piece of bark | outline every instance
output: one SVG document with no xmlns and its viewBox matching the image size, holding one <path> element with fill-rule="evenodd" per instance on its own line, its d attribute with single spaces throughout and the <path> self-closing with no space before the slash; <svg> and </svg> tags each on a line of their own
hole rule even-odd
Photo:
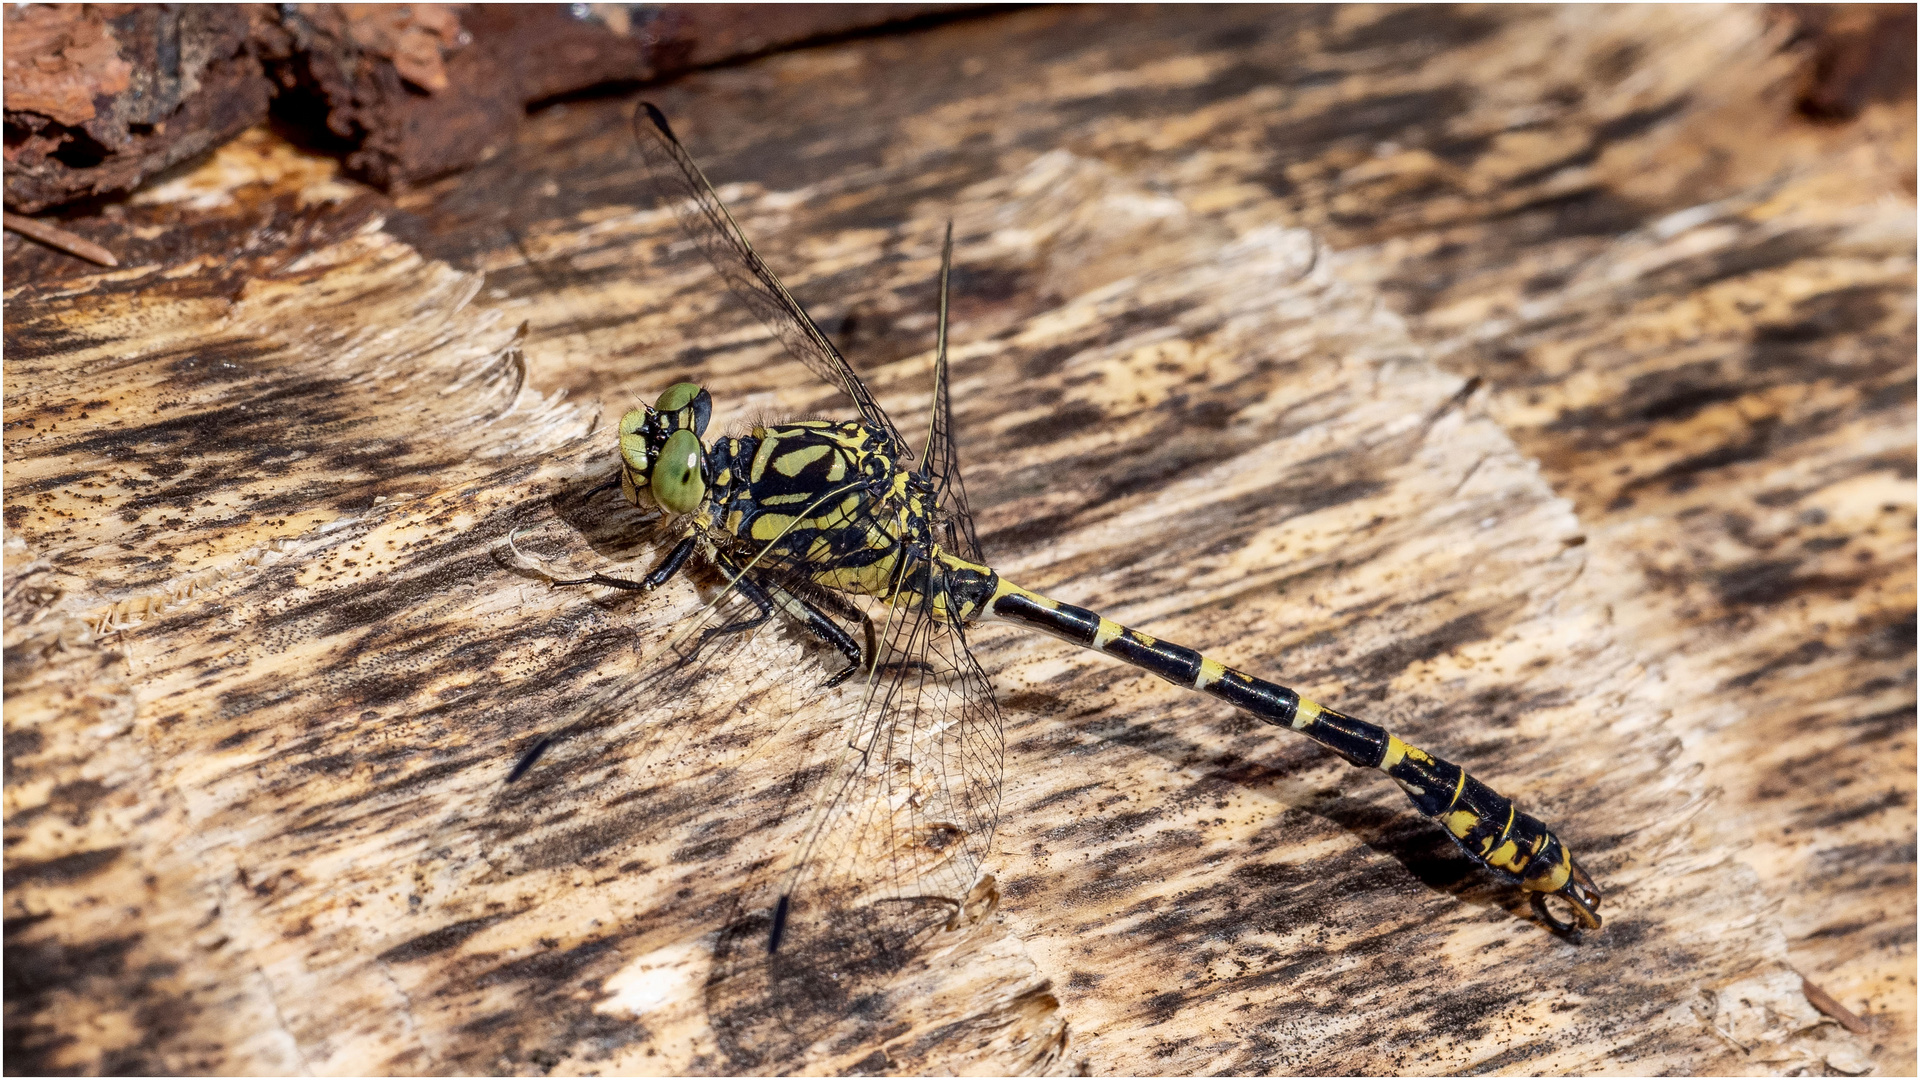
<svg viewBox="0 0 1920 1080">
<path fill-rule="evenodd" d="M 216 5 L 14 5 L 6 13 L 6 201 L 22 213 L 129 190 L 152 173 L 216 145 L 263 118 L 276 88 L 287 116 L 330 133 L 354 175 L 382 187 L 413 183 L 472 165 L 511 139 L 525 105 L 609 82 L 643 81 L 797 42 L 951 10 L 953 5 L 916 4 L 759 6 L 755 5 L 376 4 Z"/>
<path fill-rule="evenodd" d="M 35 5 L 10 5 L 5 12 L 5 195 L 8 208 L 27 214 L 70 201 L 128 190 L 152 173 L 213 147 L 266 116 L 271 88 L 251 50 L 249 17 L 240 5 Z"/>
<path fill-rule="evenodd" d="M 6 211 L 3 218 L 6 229 L 32 238 L 50 247 L 104 266 L 118 266 L 118 260 L 110 251 L 97 244 L 51 224 Z"/>
<path fill-rule="evenodd" d="M 466 17 L 475 35 L 512 43 L 524 100 L 533 103 L 608 83 L 648 81 L 818 39 L 949 13 L 966 8 L 964 4 L 882 3 L 878 4 L 686 4 L 682 5 L 590 4 L 578 13 L 570 5 L 512 4 L 475 6 Z"/>
<path fill-rule="evenodd" d="M 349 145 L 345 161 L 354 174 L 382 188 L 415 183 L 471 165 L 501 147 L 514 133 L 525 105 L 610 82 L 640 82 L 810 39 L 949 10 L 946 5 L 692 5 L 550 4 L 446 5 L 300 4 L 276 8 L 280 32 L 263 31 L 269 65 L 284 91 L 298 99 L 289 109 L 322 116 L 327 129 Z"/>
<path fill-rule="evenodd" d="M 323 121 L 326 130 L 346 147 L 345 162 L 350 172 L 381 187 L 423 179 L 477 162 L 511 135 L 523 109 L 519 74 L 501 58 L 509 44 L 477 39 L 461 25 L 466 14 L 453 5 L 415 4 L 406 6 L 309 4 L 284 6 L 275 13 L 286 39 L 266 49 L 265 56 L 291 115 Z"/>
<path fill-rule="evenodd" d="M 1823 1014 L 1835 1020 L 1849 1031 L 1858 1034 L 1866 1034 L 1871 1030 L 1869 1025 L 1818 985 L 1803 977 L 1802 982 L 1803 990 L 1811 1004 Z"/>
</svg>

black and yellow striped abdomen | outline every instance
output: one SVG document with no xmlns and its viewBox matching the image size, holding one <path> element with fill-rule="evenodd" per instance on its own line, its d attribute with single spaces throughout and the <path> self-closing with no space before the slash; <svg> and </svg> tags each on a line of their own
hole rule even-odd
<svg viewBox="0 0 1920 1080">
<path fill-rule="evenodd" d="M 1354 765 L 1380 770 L 1396 781 L 1420 812 L 1439 821 L 1471 858 L 1539 896 L 1554 895 L 1569 901 L 1583 924 L 1597 929 L 1600 895 L 1561 842 L 1543 822 L 1518 810 L 1511 801 L 1467 774 L 1462 768 L 1409 745 L 1379 727 L 1319 705 L 1288 688 L 1239 672 L 1184 646 L 1158 640 L 1079 607 L 1065 604 L 998 579 L 983 615 L 1016 623 L 1122 660 L 1180 686 L 1201 691 L 1244 710 L 1270 724 L 1287 727 L 1331 749 Z"/>
</svg>

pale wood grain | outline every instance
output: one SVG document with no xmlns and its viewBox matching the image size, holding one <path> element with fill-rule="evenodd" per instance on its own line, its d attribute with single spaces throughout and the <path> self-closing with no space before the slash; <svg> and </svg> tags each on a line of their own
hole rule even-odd
<svg viewBox="0 0 1920 1080">
<path fill-rule="evenodd" d="M 393 205 L 343 188 L 253 137 L 146 212 L 174 246 L 167 265 L 19 287 L 8 300 L 8 924 L 43 975 L 8 1013 L 9 1044 L 78 1071 L 1018 1071 L 1789 1071 L 1911 1056 L 1910 981 L 1911 866 L 1863 855 L 1858 875 L 1817 873 L 1851 851 L 1911 843 L 1911 723 L 1872 721 L 1911 699 L 1911 642 L 1881 629 L 1911 610 L 1911 504 L 1879 477 L 1912 465 L 1911 403 L 1875 389 L 1911 377 L 1911 199 L 1794 159 L 1690 158 L 1688 130 L 1758 100 L 1790 72 L 1755 11 L 1645 9 L 1353 11 L 1208 15 L 1039 11 L 825 48 L 690 80 L 658 96 L 740 216 L 908 431 L 923 423 L 939 226 L 951 214 L 958 238 L 955 387 L 964 462 L 990 556 L 1014 579 L 1291 683 L 1453 757 L 1557 825 L 1608 890 L 1609 929 L 1577 946 L 1546 935 L 1511 891 L 1479 876 L 1385 783 L 1198 698 L 1053 642 L 984 632 L 976 640 L 1008 712 L 1008 775 L 993 875 L 1000 897 L 843 1022 L 796 1042 L 714 975 L 714 933 L 753 907 L 784 833 L 765 796 L 807 753 L 804 738 L 756 761 L 702 813 L 636 804 L 608 746 L 650 713 L 562 744 L 540 796 L 502 806 L 500 773 L 713 584 L 692 581 L 645 600 L 544 588 L 499 554 L 512 528 L 576 566 L 644 565 L 658 544 L 635 515 L 578 497 L 611 471 L 603 418 L 691 372 L 715 390 L 719 424 L 844 408 L 728 303 L 633 177 L 622 101 L 550 110 L 504 160 Z M 1694 489 L 1640 484 L 1626 508 L 1610 466 L 1712 453 L 1765 412 L 1623 418 L 1648 375 L 1746 349 L 1761 328 L 1809 323 L 1864 375 L 1784 374 L 1757 400 L 1814 403 L 1813 437 L 1770 444 Z M 1780 556 L 1726 548 L 1700 520 L 1783 487 L 1848 533 L 1860 588 L 1821 563 L 1774 574 L 1826 581 L 1793 616 L 1739 599 L 1737 575 Z M 757 638 L 743 675 L 668 713 L 717 754 L 758 718 L 799 711 L 832 661 L 785 632 Z M 1875 790 L 1789 788 L 1802 818 L 1879 804 L 1795 842 L 1762 836 L 1776 771 L 1860 769 Z M 1864 1043 L 1814 1013 L 1787 962 L 1812 956 L 1815 978 L 1876 1025 Z M 1875 316 L 1822 322 L 1796 305 L 1865 288 Z M 1792 255 L 1740 273 L 1655 271 L 1779 251 Z M 1708 569 L 1658 574 L 1691 541 Z M 1835 904 L 1879 918 L 1825 933 Z"/>
</svg>

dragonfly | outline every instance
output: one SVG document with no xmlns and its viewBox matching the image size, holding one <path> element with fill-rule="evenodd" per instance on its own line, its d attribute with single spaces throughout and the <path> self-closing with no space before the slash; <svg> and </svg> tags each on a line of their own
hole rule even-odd
<svg viewBox="0 0 1920 1080">
<path fill-rule="evenodd" d="M 1378 727 L 1200 653 L 1015 583 L 985 560 L 961 476 L 952 408 L 947 338 L 953 236 L 950 221 L 942 251 L 932 414 L 917 454 L 834 344 L 764 262 L 656 106 L 643 102 L 633 122 L 653 187 L 727 285 L 796 359 L 852 401 L 857 418 L 762 424 L 745 434 L 709 437 L 713 396 L 694 381 L 671 384 L 649 405 L 625 411 L 617 429 L 619 492 L 631 507 L 659 514 L 674 544 L 659 564 L 638 580 L 601 573 L 546 577 L 555 584 L 652 593 L 691 565 L 705 565 L 726 581 L 720 595 L 654 654 L 684 674 L 718 663 L 727 646 L 780 619 L 845 657 L 846 665 L 825 684 L 854 690 L 832 768 L 814 771 L 811 815 L 763 928 L 765 954 L 780 954 L 802 918 L 829 924 L 849 905 L 924 910 L 924 900 L 964 896 L 987 860 L 998 819 L 1004 754 L 1003 724 L 990 681 L 968 645 L 970 632 L 999 622 L 1053 636 L 1221 701 L 1313 740 L 1354 765 L 1384 773 L 1480 867 L 1524 891 L 1540 919 L 1561 935 L 1600 927 L 1600 890 L 1549 826 L 1464 770 Z M 614 708 L 655 676 L 645 659 L 601 700 Z M 547 744 L 543 739 L 515 765 L 510 779 L 525 777 Z M 726 600 L 737 617 L 707 625 Z M 1573 919 L 1561 920 L 1544 901 L 1563 901 Z"/>
</svg>

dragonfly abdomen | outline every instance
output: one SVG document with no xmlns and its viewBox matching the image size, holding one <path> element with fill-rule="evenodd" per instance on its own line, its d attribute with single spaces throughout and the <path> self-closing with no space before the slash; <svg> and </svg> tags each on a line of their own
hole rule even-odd
<svg viewBox="0 0 1920 1080">
<path fill-rule="evenodd" d="M 1114 657 L 1180 686 L 1203 692 L 1244 710 L 1272 725 L 1287 727 L 1331 749 L 1352 764 L 1382 771 L 1395 780 L 1418 810 L 1441 823 L 1469 857 L 1538 895 L 1559 895 L 1573 905 L 1582 922 L 1597 928 L 1599 895 L 1565 847 L 1542 821 L 1518 810 L 1511 801 L 1451 763 L 1405 743 L 1382 728 L 1317 704 L 1289 688 L 1242 673 L 1187 647 L 1161 641 L 1082 608 L 1060 602 L 1000 580 L 987 609 L 992 615 Z"/>
</svg>

